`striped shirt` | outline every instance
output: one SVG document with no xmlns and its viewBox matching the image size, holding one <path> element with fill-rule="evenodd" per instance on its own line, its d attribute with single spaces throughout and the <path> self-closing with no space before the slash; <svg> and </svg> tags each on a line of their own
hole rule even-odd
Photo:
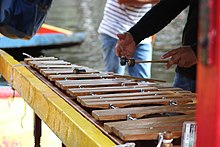
<svg viewBox="0 0 220 147">
<path fill-rule="evenodd" d="M 99 27 L 98 32 L 99 33 L 105 34 L 110 36 L 116 39 L 118 39 L 117 34 L 119 33 L 123 33 L 127 31 L 135 24 L 136 24 L 145 13 L 151 9 L 152 5 L 153 4 L 146 4 L 142 6 L 129 6 L 122 4 L 120 5 L 117 0 L 107 0 L 104 11 L 104 15 Z M 143 41 L 145 42 L 150 42 L 151 40 L 152 39 L 148 38 Z"/>
</svg>

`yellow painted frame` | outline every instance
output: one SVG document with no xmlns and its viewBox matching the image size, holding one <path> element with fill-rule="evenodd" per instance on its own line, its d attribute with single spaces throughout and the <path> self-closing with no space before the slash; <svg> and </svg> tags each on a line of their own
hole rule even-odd
<svg viewBox="0 0 220 147">
<path fill-rule="evenodd" d="M 2 50 L 0 50 L 0 74 L 11 84 L 13 88 L 17 90 L 18 92 L 25 100 L 39 117 L 43 121 L 47 124 L 50 129 L 54 132 L 67 147 L 76 147 L 74 146 L 81 147 L 110 147 L 115 146 L 115 143 L 111 140 L 90 122 L 74 109 L 59 96 L 46 85 L 36 77 L 27 69 L 23 66 L 11 56 Z"/>
</svg>

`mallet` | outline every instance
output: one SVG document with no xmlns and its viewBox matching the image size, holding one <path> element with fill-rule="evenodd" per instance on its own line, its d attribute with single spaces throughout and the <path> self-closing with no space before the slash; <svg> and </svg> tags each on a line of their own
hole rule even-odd
<svg viewBox="0 0 220 147">
<path fill-rule="evenodd" d="M 125 57 L 121 57 L 121 58 L 120 62 L 122 66 L 126 65 L 126 61 L 128 64 L 128 66 L 134 66 L 135 64 L 142 63 L 166 63 L 169 61 L 167 60 L 154 60 L 148 61 L 142 60 L 144 61 L 140 60 L 136 60 L 132 58 L 128 59 L 128 61 Z"/>
</svg>

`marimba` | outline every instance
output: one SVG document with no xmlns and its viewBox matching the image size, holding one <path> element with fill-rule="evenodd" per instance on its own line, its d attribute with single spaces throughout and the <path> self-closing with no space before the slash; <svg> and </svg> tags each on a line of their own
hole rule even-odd
<svg viewBox="0 0 220 147">
<path fill-rule="evenodd" d="M 168 131 L 172 132 L 174 139 L 180 139 L 182 134 L 182 124 L 186 121 L 194 121 L 196 97 L 194 93 L 177 88 L 163 86 L 160 80 L 136 78 L 128 76 L 122 76 L 111 73 L 98 71 L 87 67 L 79 66 L 63 60 L 53 57 L 39 57 L 37 58 L 25 58 L 24 63 L 28 65 L 27 68 L 59 95 L 68 103 L 90 121 L 117 144 L 122 144 L 128 142 L 142 143 L 147 142 L 155 142 L 158 138 L 158 134 L 162 132 Z M 176 141 L 178 145 L 180 142 Z"/>
</svg>

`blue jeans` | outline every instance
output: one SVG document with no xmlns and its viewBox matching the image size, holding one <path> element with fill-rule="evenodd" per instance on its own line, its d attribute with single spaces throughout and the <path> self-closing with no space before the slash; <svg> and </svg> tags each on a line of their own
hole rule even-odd
<svg viewBox="0 0 220 147">
<path fill-rule="evenodd" d="M 174 79 L 173 87 L 176 87 L 181 88 L 185 90 L 192 91 L 190 92 L 195 92 L 196 88 L 196 81 L 188 78 L 184 76 L 177 72 L 176 73 Z"/>
<path fill-rule="evenodd" d="M 105 71 L 109 72 L 113 72 L 122 75 L 125 73 L 125 66 L 121 66 L 120 63 L 120 58 L 115 55 L 114 50 L 115 47 L 117 42 L 117 39 L 116 39 L 104 34 L 99 34 L 99 40 L 101 41 L 101 45 L 103 50 L 103 55 L 105 67 Z M 127 66 L 129 75 L 135 77 L 150 78 L 151 76 L 151 63 L 139 63 L 132 67 L 128 67 Z M 139 44 L 135 50 L 135 52 L 133 58 L 137 60 L 152 60 L 152 44 L 150 43 L 146 44 Z"/>
</svg>

